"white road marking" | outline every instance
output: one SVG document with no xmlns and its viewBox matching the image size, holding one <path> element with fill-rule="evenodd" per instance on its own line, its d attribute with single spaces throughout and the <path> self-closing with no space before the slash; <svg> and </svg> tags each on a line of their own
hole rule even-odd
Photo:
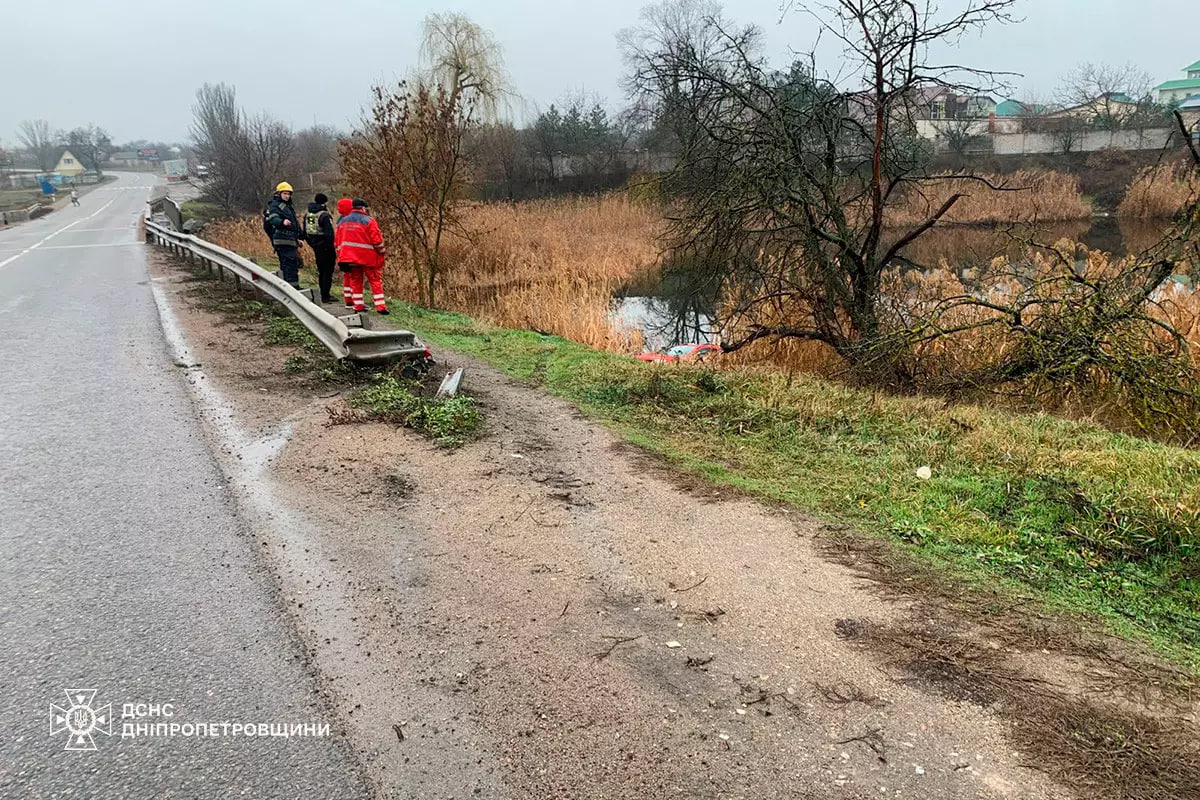
<svg viewBox="0 0 1200 800">
<path fill-rule="evenodd" d="M 121 247 L 142 246 L 142 243 L 137 241 L 132 241 L 128 242 L 101 243 L 87 244 L 65 245 L 53 245 L 37 248 L 42 251 L 68 249 L 82 249 L 108 247 Z M 23 254 L 29 250 L 8 250 L 3 252 L 15 252 L 19 255 Z"/>
<path fill-rule="evenodd" d="M 122 227 L 108 228 L 93 228 L 75 229 L 73 233 L 84 232 L 107 232 L 124 231 L 136 229 L 136 225 L 133 224 Z"/>
<path fill-rule="evenodd" d="M 115 202 L 114 198 L 87 217 L 83 217 L 53 232 L 27 248 L 16 254 L 0 262 L 0 270 L 6 266 L 27 253 L 38 248 L 46 242 L 58 235 L 80 223 L 92 218 L 99 214 Z"/>
</svg>

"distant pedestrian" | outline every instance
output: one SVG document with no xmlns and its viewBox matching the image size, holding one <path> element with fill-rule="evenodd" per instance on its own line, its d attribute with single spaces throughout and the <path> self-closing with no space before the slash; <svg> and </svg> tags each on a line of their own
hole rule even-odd
<svg viewBox="0 0 1200 800">
<path fill-rule="evenodd" d="M 331 294 L 332 279 L 337 257 L 334 245 L 334 228 L 332 216 L 326 205 L 328 198 L 324 193 L 317 193 L 308 207 L 304 217 L 304 226 L 305 240 L 313 250 L 318 272 L 320 295 L 323 303 L 333 303 L 334 299 Z"/>
<path fill-rule="evenodd" d="M 72 188 L 70 192 L 70 199 L 73 206 L 78 206 L 80 205 L 78 197 L 78 193 L 76 189 Z"/>
<path fill-rule="evenodd" d="M 386 254 L 386 248 L 377 221 L 370 217 L 367 202 L 354 198 L 351 213 L 339 219 L 335 235 L 338 263 L 344 272 L 348 272 L 353 306 L 356 311 L 366 311 L 363 290 L 364 277 L 370 283 L 375 310 L 382 315 L 388 315 L 382 284 L 382 275 Z"/>
<path fill-rule="evenodd" d="M 295 288 L 300 289 L 299 272 L 301 265 L 298 249 L 299 243 L 303 238 L 304 234 L 296 216 L 292 203 L 293 190 L 291 185 L 285 181 L 278 184 L 275 193 L 263 213 L 264 223 L 264 230 L 270 238 L 279 262 L 281 277 Z"/>
</svg>

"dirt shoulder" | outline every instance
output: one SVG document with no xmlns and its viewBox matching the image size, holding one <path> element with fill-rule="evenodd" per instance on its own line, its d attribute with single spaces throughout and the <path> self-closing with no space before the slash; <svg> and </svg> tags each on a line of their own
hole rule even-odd
<svg viewBox="0 0 1200 800">
<path fill-rule="evenodd" d="M 1137 671 L 1047 640 L 1039 653 L 1026 635 L 1006 637 L 917 592 L 892 590 L 908 578 L 890 573 L 888 563 L 811 520 L 677 477 L 562 401 L 515 383 L 475 360 L 435 351 L 443 369 L 466 366 L 465 386 L 487 415 L 484 436 L 453 452 L 440 449 L 411 432 L 384 424 L 328 425 L 344 400 L 337 387 L 284 372 L 291 349 L 265 344 L 261 322 L 233 322 L 206 301 L 216 287 L 189 280 L 186 268 L 161 258 L 154 269 L 201 370 L 232 406 L 232 416 L 249 442 L 278 441 L 283 447 L 260 474 L 280 507 L 262 514 L 255 534 L 279 581 L 281 600 L 307 644 L 319 678 L 382 797 L 834 798 L 896 797 L 945 798 L 1196 797 L 1195 706 L 1170 706 L 1156 677 L 1119 684 Z M 1141 725 L 1145 739 L 1129 741 L 1129 724 Z M 1135 768 L 1162 772 L 1161 778 L 1126 774 Z M 1112 680 L 1089 680 L 1099 669 Z"/>
</svg>

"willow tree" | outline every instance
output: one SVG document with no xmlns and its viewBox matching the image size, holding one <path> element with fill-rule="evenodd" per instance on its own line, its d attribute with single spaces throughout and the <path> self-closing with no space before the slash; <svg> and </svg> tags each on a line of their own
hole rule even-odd
<svg viewBox="0 0 1200 800">
<path fill-rule="evenodd" d="M 351 190 L 372 204 L 389 236 L 408 254 L 423 306 L 435 307 L 438 285 L 447 266 L 442 253 L 447 234 L 461 227 L 460 206 L 472 183 L 472 164 L 468 152 L 471 131 L 483 121 L 493 119 L 506 94 L 501 48 L 490 33 L 460 14 L 433 14 L 425 19 L 421 70 L 413 79 L 394 86 L 374 86 L 372 107 L 365 111 L 360 126 L 339 146 L 343 171 Z"/>
</svg>

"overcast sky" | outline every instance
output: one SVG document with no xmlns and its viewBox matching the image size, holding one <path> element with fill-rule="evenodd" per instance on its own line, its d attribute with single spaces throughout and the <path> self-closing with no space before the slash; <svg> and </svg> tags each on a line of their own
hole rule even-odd
<svg viewBox="0 0 1200 800">
<path fill-rule="evenodd" d="M 252 112 L 264 110 L 298 127 L 320 122 L 346 128 L 356 118 L 373 82 L 398 79 L 416 64 L 421 20 L 431 11 L 459 10 L 493 33 L 503 45 L 511 81 L 531 107 L 545 107 L 566 94 L 583 90 L 601 95 L 614 110 L 623 100 L 619 85 L 622 66 L 614 37 L 620 29 L 636 24 L 643 0 L 460 0 L 456 5 L 413 0 L 366 0 L 262 2 L 258 0 L 200 0 L 188 3 L 136 2 L 129 0 L 54 0 L 48 6 L 34 1 L 5 3 L 0 44 L 0 143 L 14 144 L 18 121 L 42 117 L 61 129 L 92 122 L 107 128 L 115 139 L 181 140 L 187 138 L 194 92 L 202 83 L 223 81 L 236 86 L 241 103 Z M 1017 96 L 1049 97 L 1066 71 L 1083 61 L 1137 64 L 1159 81 L 1181 77 L 1180 69 L 1200 58 L 1200 5 L 1194 0 L 1024 0 L 1018 4 L 1023 23 L 989 28 L 982 36 L 966 39 L 953 55 L 967 65 L 1024 72 L 1015 82 Z M 817 33 L 813 21 L 799 12 L 780 17 L 780 0 L 738 0 L 724 3 L 728 17 L 762 26 L 773 62 L 784 62 L 790 50 L 809 50 Z M 836 49 L 820 50 L 828 72 L 837 72 Z M 948 10 L 956 0 L 941 0 Z"/>
</svg>

